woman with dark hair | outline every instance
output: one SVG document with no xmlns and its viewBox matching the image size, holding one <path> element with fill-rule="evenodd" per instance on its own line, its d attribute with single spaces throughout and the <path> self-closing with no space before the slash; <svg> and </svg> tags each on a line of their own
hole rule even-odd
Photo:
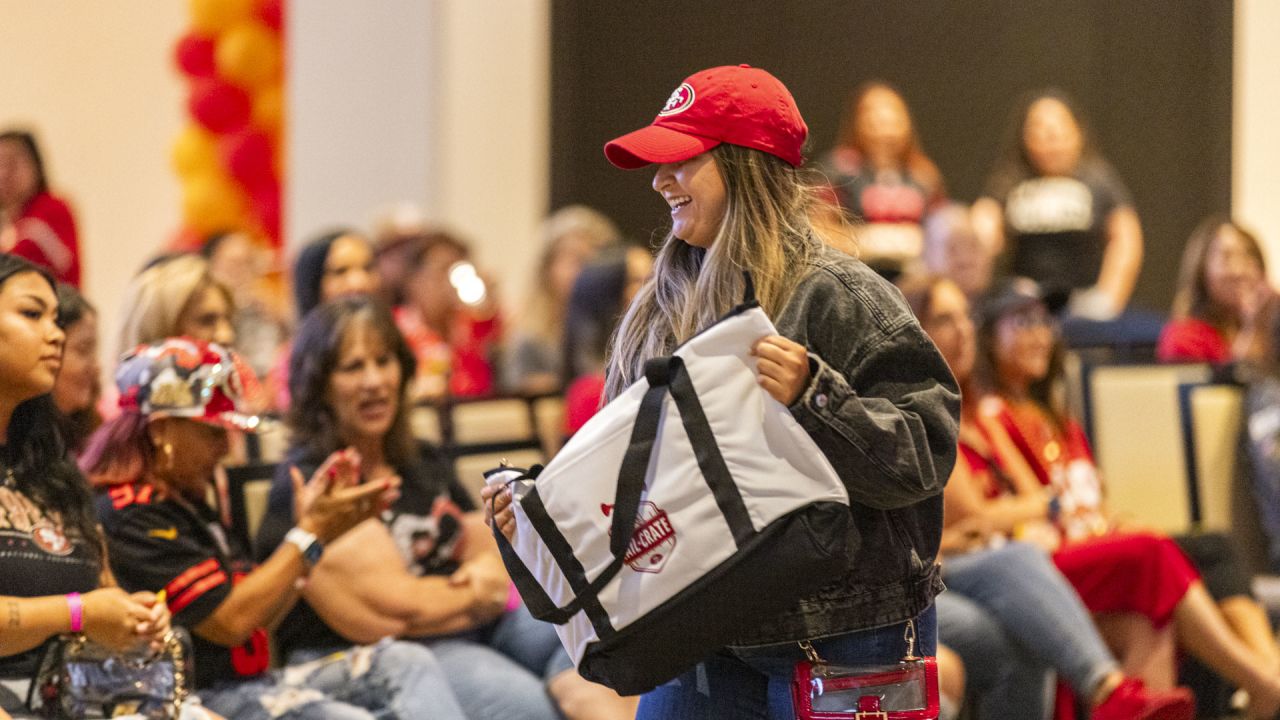
<svg viewBox="0 0 1280 720">
<path fill-rule="evenodd" d="M 491 394 L 495 388 L 494 356 L 501 338 L 503 325 L 492 280 L 476 272 L 470 261 L 470 248 L 452 233 L 437 230 L 424 235 L 408 254 L 402 304 L 395 308 L 394 317 L 417 361 L 416 375 L 411 386 L 411 398 L 473 397 Z M 468 286 L 465 292 L 462 287 L 464 280 Z"/>
<path fill-rule="evenodd" d="M 641 720 L 716 717 L 795 717 L 790 688 L 796 663 L 806 658 L 799 641 L 809 641 L 822 658 L 841 665 L 896 663 L 905 656 L 909 634 L 920 638 L 914 650 L 932 656 L 937 640 L 933 598 L 942 588 L 936 557 L 941 531 L 943 485 L 955 459 L 959 396 L 950 373 L 895 289 L 861 262 L 825 244 L 814 213 L 823 196 L 799 170 L 808 130 L 789 90 L 769 72 L 743 65 L 705 69 L 685 78 L 649 125 L 607 143 L 604 154 L 617 167 L 632 170 L 656 164 L 652 183 L 673 223 L 659 250 L 650 279 L 640 288 L 619 325 L 606 373 L 605 398 L 613 399 L 644 375 L 646 362 L 669 355 L 682 343 L 719 320 L 742 301 L 749 271 L 761 306 L 776 325 L 778 334 L 758 338 L 753 348 L 761 390 L 790 412 L 842 478 L 850 499 L 852 525 L 859 540 L 847 568 L 818 592 L 796 596 L 790 609 L 745 628 L 734 646 L 710 654 L 693 670 L 643 695 L 638 716 Z M 510 490 L 488 487 L 482 493 L 493 509 L 495 526 L 510 538 L 516 529 Z"/>
<path fill-rule="evenodd" d="M 60 430 L 70 453 L 77 454 L 83 449 L 89 437 L 102 421 L 97 405 L 102 393 L 100 378 L 98 316 L 96 309 L 74 288 L 65 284 L 58 284 L 57 291 L 59 310 L 59 322 L 66 336 L 61 369 L 52 393 L 60 422 Z"/>
<path fill-rule="evenodd" d="M 343 296 L 374 294 L 380 288 L 380 278 L 375 263 L 372 247 L 364 236 L 351 228 L 338 228 L 324 233 L 311 240 L 299 253 L 295 261 L 293 279 L 296 317 L 300 320 L 318 305 Z M 273 389 L 272 397 L 278 410 L 287 410 L 290 404 L 289 385 L 289 359 L 292 353 L 292 346 L 290 342 L 283 347 L 269 376 L 269 384 Z"/>
<path fill-rule="evenodd" d="M 303 592 L 303 602 L 283 620 L 277 634 L 279 645 L 291 660 L 309 660 L 352 642 L 370 642 L 389 636 L 424 642 L 438 656 L 455 696 L 469 718 L 556 718 L 548 692 L 574 717 L 618 717 L 607 712 L 621 700 L 599 686 L 591 686 L 574 673 L 551 626 L 534 620 L 513 595 L 496 545 L 445 457 L 411 437 L 405 399 L 415 359 L 387 310 L 370 298 L 348 297 L 318 307 L 304 321 L 295 340 L 290 376 L 293 401 L 288 416 L 293 444 L 288 462 L 304 470 L 317 466 L 331 451 L 350 446 L 360 452 L 362 482 L 399 477 L 400 496 L 376 521 L 364 523 L 328 550 Z M 267 514 L 257 540 L 261 552 L 278 546 L 293 521 L 294 485 L 282 471 L 273 482 Z M 571 712 L 578 705 L 594 708 L 595 716 Z"/>
<path fill-rule="evenodd" d="M 296 314 L 300 320 L 318 305 L 343 295 L 370 294 L 379 289 L 379 278 L 374 263 L 373 248 L 364 236 L 351 228 L 338 228 L 324 233 L 310 241 L 299 253 L 294 265 L 293 282 Z"/>
<path fill-rule="evenodd" d="M 853 94 L 841 123 L 837 146 L 826 159 L 821 169 L 826 175 L 839 205 L 864 223 L 856 232 L 859 258 L 890 279 L 915 265 L 921 256 L 923 244 L 922 224 L 928 211 L 945 201 L 946 193 L 940 171 L 924 152 L 902 93 L 885 82 L 873 81 L 864 84 Z"/>
<path fill-rule="evenodd" d="M 0 252 L 12 253 L 49 269 L 58 281 L 78 287 L 81 279 L 80 251 L 74 217 L 67 203 L 50 192 L 42 158 L 33 134 L 22 130 L 0 131 Z"/>
<path fill-rule="evenodd" d="M 652 269 L 653 259 L 646 249 L 631 245 L 605 254 L 602 258 L 583 269 L 572 289 L 568 306 L 563 347 L 563 386 L 565 390 L 565 435 L 572 435 L 599 409 L 604 389 L 605 373 L 609 343 L 624 312 Z"/>
<path fill-rule="evenodd" d="M 1108 619 L 1114 625 L 1123 622 L 1130 641 L 1122 664 L 1109 650 L 1079 597 L 1042 548 L 1028 542 L 1009 541 L 1005 529 L 1011 524 L 1041 517 L 1043 498 L 1035 496 L 1010 498 L 989 505 L 985 513 L 972 511 L 994 479 L 988 466 L 971 462 L 988 448 L 978 418 L 973 370 L 976 353 L 975 332 L 967 297 L 953 280 L 921 275 L 899 283 L 906 299 L 954 373 L 967 402 L 962 403 L 958 458 L 943 496 L 946 509 L 942 545 L 947 592 L 938 598 L 939 636 L 963 656 L 971 684 L 980 688 L 977 718 L 1045 718 L 1051 705 L 1042 673 L 1055 671 L 1094 720 L 1191 717 L 1195 705 L 1186 690 L 1158 692 L 1145 688 L 1141 680 L 1124 672 L 1165 661 L 1171 670 L 1172 658 L 1153 651 L 1168 639 L 1137 614 Z M 1003 654 L 998 642 L 1007 637 Z"/>
<path fill-rule="evenodd" d="M 997 166 L 982 197 L 973 205 L 974 227 L 993 253 L 1004 253 L 1009 274 L 1031 278 L 1050 290 L 1071 291 L 1069 311 L 1075 316 L 1105 321 L 1120 315 L 1129 301 L 1142 263 L 1143 239 L 1139 219 L 1128 191 L 1111 165 L 1098 153 L 1075 104 L 1060 90 L 1046 90 L 1030 94 L 1017 112 L 1005 153 Z"/>
<path fill-rule="evenodd" d="M 57 411 L 50 395 L 62 361 L 65 335 L 57 322 L 59 308 L 54 282 L 48 272 L 16 256 L 0 253 L 0 415 L 0 535 L 6 549 L 0 553 L 0 601 L 6 618 L 0 655 L 0 712 L 20 713 L 24 698 L 12 691 L 10 681 L 30 681 L 44 643 L 62 633 L 82 632 L 94 641 L 116 650 L 128 650 L 163 637 L 168 629 L 168 611 L 149 590 L 130 595 L 116 586 L 105 562 L 103 543 L 86 483 L 66 455 L 57 427 Z"/>
<path fill-rule="evenodd" d="M 226 717 L 246 720 L 330 718 L 352 720 L 390 715 L 399 718 L 461 717 L 452 703 L 439 693 L 444 684 L 430 653 L 419 647 L 388 644 L 352 649 L 319 663 L 272 672 L 267 631 L 293 607 L 301 587 L 329 544 L 395 499 L 394 483 L 389 480 L 357 485 L 361 459 L 355 451 L 341 450 L 325 458 L 306 483 L 297 468 L 285 468 L 294 486 L 294 523 L 279 547 L 257 566 L 208 503 L 215 470 L 228 448 L 228 430 L 255 431 L 263 421 L 244 412 L 242 377 L 230 352 L 218 345 L 184 338 L 172 338 L 140 347 L 123 359 L 116 375 L 124 412 L 98 430 L 80 461 L 96 477 L 114 477 L 117 482 L 98 493 L 97 509 L 111 552 L 111 567 L 124 588 L 163 588 L 175 621 L 191 629 L 196 660 L 194 682 L 205 704 Z"/>
<path fill-rule="evenodd" d="M 1267 280 L 1266 264 L 1261 246 L 1255 235 L 1226 216 L 1216 215 L 1205 219 L 1190 236 L 1183 254 L 1171 320 L 1161 333 L 1157 354 L 1162 362 L 1206 362 L 1221 364 L 1242 360 L 1261 361 L 1269 346 L 1265 335 L 1266 313 L 1272 311 L 1276 293 Z"/>
<path fill-rule="evenodd" d="M 991 479 L 982 493 L 972 493 L 967 504 L 948 504 L 951 522 L 970 517 L 998 532 L 1041 538 L 1053 551 L 1053 560 L 1095 616 L 1127 611 L 1145 616 L 1156 629 L 1171 627 L 1178 647 L 1250 695 L 1250 717 L 1269 718 L 1280 712 L 1280 653 L 1264 610 L 1252 599 L 1250 582 L 1227 540 L 1211 533 L 1174 539 L 1145 530 L 1128 530 L 1108 512 L 1102 480 L 1086 437 L 1065 406 L 1060 387 L 1063 381 L 1061 346 L 1050 310 L 1053 303 L 1033 281 L 1020 277 L 996 289 L 980 306 L 975 372 L 982 395 L 977 414 L 984 441 L 965 457 Z M 1173 679 L 1143 676 L 1152 687 L 1166 687 Z"/>
</svg>

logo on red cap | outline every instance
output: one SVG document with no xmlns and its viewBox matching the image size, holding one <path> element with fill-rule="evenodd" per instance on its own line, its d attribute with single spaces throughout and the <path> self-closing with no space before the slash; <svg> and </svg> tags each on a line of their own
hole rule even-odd
<svg viewBox="0 0 1280 720">
<path fill-rule="evenodd" d="M 695 99 L 695 93 L 693 88 L 687 81 L 675 89 L 668 99 L 664 107 L 659 113 L 659 117 L 665 117 L 681 113 L 691 107 Z"/>
</svg>

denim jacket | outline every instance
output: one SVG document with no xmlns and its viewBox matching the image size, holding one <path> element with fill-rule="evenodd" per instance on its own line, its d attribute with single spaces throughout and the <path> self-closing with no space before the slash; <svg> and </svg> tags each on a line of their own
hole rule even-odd
<svg viewBox="0 0 1280 720">
<path fill-rule="evenodd" d="M 921 328 L 899 292 L 860 261 L 825 246 L 814 255 L 782 312 L 773 321 L 781 334 L 809 348 L 811 382 L 790 409 L 846 483 L 854 520 L 850 565 L 844 575 L 769 624 L 745 635 L 734 645 L 745 646 L 787 642 L 873 628 L 909 620 L 926 609 L 943 586 L 936 561 L 942 526 L 942 491 L 956 458 L 960 391 L 943 358 Z"/>
</svg>

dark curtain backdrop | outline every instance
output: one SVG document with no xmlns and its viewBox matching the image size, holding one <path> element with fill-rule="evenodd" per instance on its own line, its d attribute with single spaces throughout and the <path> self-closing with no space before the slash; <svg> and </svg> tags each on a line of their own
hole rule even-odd
<svg viewBox="0 0 1280 720">
<path fill-rule="evenodd" d="M 679 82 L 693 71 L 713 65 L 747 63 L 770 70 L 791 88 L 811 130 L 809 157 L 818 156 L 832 145 L 850 90 L 867 79 L 886 79 L 904 92 L 926 151 L 941 168 L 953 197 L 968 202 L 978 197 L 1009 132 L 1012 108 L 1023 93 L 1047 86 L 1063 88 L 1084 108 L 1098 146 L 1130 188 L 1145 231 L 1148 250 L 1134 303 L 1160 311 L 1167 310 L 1184 241 L 1201 217 L 1230 208 L 1232 3 L 1224 0 L 1072 0 L 1003 0 L 988 2 L 929 0 L 727 0 L 723 2 L 645 3 L 552 0 L 552 208 L 581 201 L 614 217 L 628 234 L 643 239 L 665 229 L 666 207 L 650 189 L 651 171 L 617 171 L 603 159 L 603 142 L 649 122 Z"/>
</svg>

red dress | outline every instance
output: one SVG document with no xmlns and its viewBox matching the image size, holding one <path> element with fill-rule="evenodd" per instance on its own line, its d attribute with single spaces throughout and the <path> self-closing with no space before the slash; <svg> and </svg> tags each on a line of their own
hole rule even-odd
<svg viewBox="0 0 1280 720">
<path fill-rule="evenodd" d="M 1157 357 L 1162 362 L 1207 362 L 1215 364 L 1224 364 L 1231 361 L 1232 357 L 1231 349 L 1219 330 L 1208 323 L 1195 318 L 1185 318 L 1171 321 L 1162 329 L 1157 348 Z"/>
<path fill-rule="evenodd" d="M 1146 533 L 1111 532 L 1099 509 L 1102 496 L 1100 481 L 1086 438 L 1077 424 L 1069 421 L 1064 433 L 1053 426 L 1042 412 L 1017 412 L 1000 398 L 984 398 L 982 412 L 1000 422 L 1039 479 L 1056 491 L 1060 508 L 1057 525 L 1063 543 L 1053 555 L 1054 563 L 1076 590 L 1091 613 L 1136 612 L 1149 619 L 1156 629 L 1167 625 L 1188 589 L 1201 576 L 1180 548 L 1169 537 Z M 960 452 L 976 475 L 992 478 L 987 487 L 988 498 L 1013 491 L 1009 484 L 997 482 L 1002 470 L 994 458 L 987 458 L 973 448 L 962 444 Z"/>
<path fill-rule="evenodd" d="M 0 252 L 7 252 L 21 257 L 50 270 L 57 280 L 78 288 L 81 282 L 80 251 L 76 226 L 71 210 L 64 201 L 46 191 L 36 195 L 27 203 L 22 212 L 13 222 L 12 231 L 1 234 Z"/>
</svg>

